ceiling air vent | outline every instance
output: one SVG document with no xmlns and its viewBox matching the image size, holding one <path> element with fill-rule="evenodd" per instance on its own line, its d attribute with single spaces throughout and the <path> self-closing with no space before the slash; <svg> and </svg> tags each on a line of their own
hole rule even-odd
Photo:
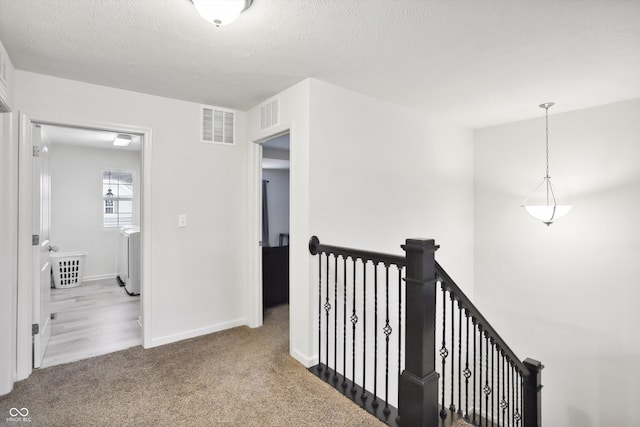
<svg viewBox="0 0 640 427">
<path fill-rule="evenodd" d="M 224 109 L 217 107 L 201 106 L 201 141 L 205 143 L 215 143 L 233 145 L 235 142 L 234 130 L 235 131 L 234 121 L 235 117 L 235 111 Z"/>
<path fill-rule="evenodd" d="M 261 117 L 261 122 L 260 129 L 263 130 L 279 124 L 279 99 L 277 98 L 266 103 L 260 107 Z"/>
</svg>

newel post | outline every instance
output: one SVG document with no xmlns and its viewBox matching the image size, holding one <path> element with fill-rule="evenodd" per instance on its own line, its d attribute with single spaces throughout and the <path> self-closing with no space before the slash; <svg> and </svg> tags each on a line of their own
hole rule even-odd
<svg viewBox="0 0 640 427">
<path fill-rule="evenodd" d="M 436 344 L 435 339 L 436 281 L 435 252 L 439 247 L 431 240 L 407 239 L 403 248 L 406 253 L 406 298 L 405 321 L 405 367 L 399 382 L 399 422 L 400 426 L 415 427 L 423 426 L 429 427 L 438 425 L 438 382 L 439 376 L 435 369 Z"/>
<path fill-rule="evenodd" d="M 524 427 L 541 427 L 541 391 L 542 387 L 541 380 L 541 372 L 544 367 L 540 361 L 528 358 L 523 361 L 526 368 L 529 370 L 530 374 L 525 380 L 523 389 L 524 407 Z"/>
</svg>

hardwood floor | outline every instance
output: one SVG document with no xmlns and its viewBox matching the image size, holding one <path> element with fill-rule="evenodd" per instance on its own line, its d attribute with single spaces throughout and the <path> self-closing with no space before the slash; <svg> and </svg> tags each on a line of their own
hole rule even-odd
<svg viewBox="0 0 640 427">
<path fill-rule="evenodd" d="M 140 307 L 140 296 L 130 297 L 122 287 L 118 286 L 115 278 L 97 281 L 87 282 L 76 288 L 51 290 L 51 311 L 54 315 L 51 324 L 51 336 L 42 365 L 43 368 L 88 358 L 121 350 L 141 344 L 141 328 L 139 323 Z"/>
</svg>

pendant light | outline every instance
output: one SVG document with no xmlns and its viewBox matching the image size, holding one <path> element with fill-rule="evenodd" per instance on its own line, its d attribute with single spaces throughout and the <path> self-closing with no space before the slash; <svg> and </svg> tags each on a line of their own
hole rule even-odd
<svg viewBox="0 0 640 427">
<path fill-rule="evenodd" d="M 243 11 L 247 9 L 252 4 L 253 0 L 192 0 L 193 3 L 196 9 L 205 20 L 216 25 L 216 27 L 227 25 L 235 21 Z"/>
<path fill-rule="evenodd" d="M 548 226 L 558 219 L 567 214 L 571 207 L 570 205 L 563 205 L 560 200 L 557 192 L 552 185 L 549 173 L 549 139 L 548 110 L 555 104 L 552 102 L 547 102 L 538 106 L 545 109 L 546 139 L 546 174 L 542 181 L 529 196 L 525 200 L 522 205 L 531 216 L 541 221 Z M 531 199 L 532 202 L 528 204 Z"/>
</svg>

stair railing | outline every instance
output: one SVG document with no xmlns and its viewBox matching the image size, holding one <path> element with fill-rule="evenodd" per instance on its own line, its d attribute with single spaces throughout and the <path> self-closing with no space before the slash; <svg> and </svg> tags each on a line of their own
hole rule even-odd
<svg viewBox="0 0 640 427">
<path fill-rule="evenodd" d="M 464 419 L 475 426 L 541 427 L 541 363 L 532 359 L 520 360 L 453 280 L 435 260 L 436 245 L 433 240 L 407 239 L 403 246 L 405 257 L 321 244 L 315 235 L 308 244 L 311 255 L 318 255 L 318 363 L 309 370 L 390 426 L 436 426 L 447 417 Z"/>
</svg>

